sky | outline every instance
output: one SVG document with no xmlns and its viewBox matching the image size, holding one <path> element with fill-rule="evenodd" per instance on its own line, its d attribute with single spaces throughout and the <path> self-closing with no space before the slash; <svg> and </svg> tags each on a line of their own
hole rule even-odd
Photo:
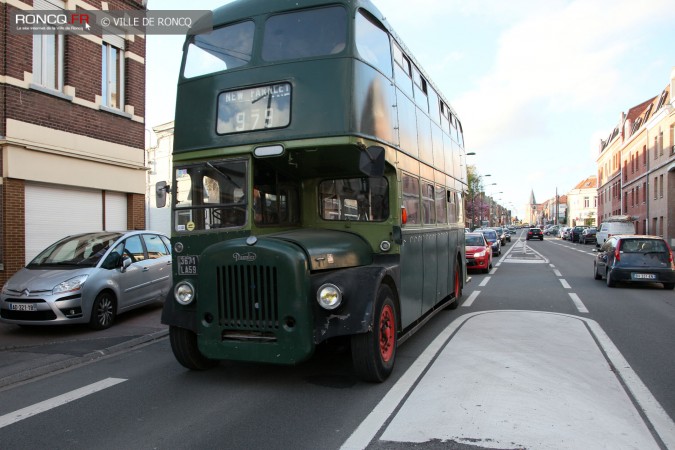
<svg viewBox="0 0 675 450">
<path fill-rule="evenodd" d="M 437 88 L 451 104 L 463 125 L 466 151 L 477 153 L 466 158 L 483 177 L 485 191 L 522 219 L 532 191 L 538 203 L 569 192 L 581 181 L 597 173 L 596 164 L 600 143 L 619 122 L 621 113 L 660 94 L 670 81 L 671 71 L 675 69 L 675 11 L 670 0 L 574 0 L 371 0 L 379 9 Z M 176 88 L 183 36 L 148 35 L 146 54 L 146 129 L 174 120 Z M 148 10 L 214 9 L 230 1 L 226 0 L 148 0 Z"/>
</svg>

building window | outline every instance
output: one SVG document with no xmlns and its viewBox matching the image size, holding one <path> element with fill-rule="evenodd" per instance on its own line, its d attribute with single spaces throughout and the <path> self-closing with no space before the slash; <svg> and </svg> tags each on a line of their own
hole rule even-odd
<svg viewBox="0 0 675 450">
<path fill-rule="evenodd" d="M 655 201 L 658 197 L 658 177 L 654 177 L 654 199 Z"/>
<path fill-rule="evenodd" d="M 33 36 L 33 83 L 46 88 L 58 91 L 63 91 L 64 35 L 37 34 Z M 56 10 L 65 8 L 63 2 L 57 1 L 35 0 L 33 5 L 35 10 Z"/>
<path fill-rule="evenodd" d="M 590 198 L 588 197 L 584 197 L 584 208 L 589 208 L 590 206 Z"/>
<path fill-rule="evenodd" d="M 102 48 L 102 105 L 110 108 L 119 109 L 123 109 L 124 103 L 124 50 L 121 49 L 122 45 L 116 46 L 104 41 Z"/>
<path fill-rule="evenodd" d="M 45 35 L 34 35 L 33 40 L 33 82 L 38 85 L 58 91 L 63 91 L 63 68 L 64 52 L 63 35 Z"/>
<path fill-rule="evenodd" d="M 663 175 L 660 175 L 660 179 L 659 196 L 661 198 L 663 198 L 663 194 L 664 180 Z"/>
</svg>

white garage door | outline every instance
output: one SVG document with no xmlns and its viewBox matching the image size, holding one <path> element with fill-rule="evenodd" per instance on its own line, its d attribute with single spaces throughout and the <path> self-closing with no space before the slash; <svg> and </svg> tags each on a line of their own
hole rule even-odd
<svg viewBox="0 0 675 450">
<path fill-rule="evenodd" d="M 105 196 L 105 213 L 106 231 L 122 231 L 127 230 L 127 195 L 124 193 L 106 191 Z"/>
<path fill-rule="evenodd" d="M 58 240 L 68 235 L 102 230 L 102 191 L 78 189 L 61 186 L 26 183 L 25 188 L 25 226 L 26 248 L 26 264 L 41 251 Z"/>
</svg>

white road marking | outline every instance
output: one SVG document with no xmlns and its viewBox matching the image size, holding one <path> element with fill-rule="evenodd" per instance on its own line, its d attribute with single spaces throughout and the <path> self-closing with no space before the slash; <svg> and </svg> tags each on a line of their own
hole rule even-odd
<svg viewBox="0 0 675 450">
<path fill-rule="evenodd" d="M 561 277 L 562 276 L 559 270 L 555 269 L 553 270 L 554 274 L 558 277 Z"/>
<path fill-rule="evenodd" d="M 475 291 L 470 294 L 470 295 L 462 304 L 461 306 L 464 307 L 470 307 L 474 301 L 481 292 L 482 291 Z"/>
<path fill-rule="evenodd" d="M 487 284 L 491 278 L 491 277 L 488 276 L 483 279 L 479 285 L 479 287 L 483 287 L 487 285 Z"/>
<path fill-rule="evenodd" d="M 481 444 L 501 448 L 514 446 L 545 449 L 620 448 L 660 449 L 649 427 L 667 448 L 675 448 L 675 424 L 640 380 L 596 321 L 576 316 L 535 311 L 487 311 L 466 314 L 453 321 L 425 350 L 342 446 L 344 450 L 364 449 L 380 431 L 379 442 L 415 443 L 453 440 L 460 443 Z M 638 410 L 644 411 L 644 421 Z"/>
<path fill-rule="evenodd" d="M 571 287 L 568 282 L 564 279 L 560 278 L 562 279 L 559 279 L 563 287 L 563 288 L 567 289 L 571 289 Z"/>
<path fill-rule="evenodd" d="M 108 378 L 100 381 L 69 392 L 22 409 L 0 416 L 0 428 L 4 427 L 73 401 L 128 380 L 116 378 Z"/>
<path fill-rule="evenodd" d="M 582 301 L 581 300 L 576 293 L 569 293 L 570 298 L 571 298 L 575 305 L 577 309 L 580 313 L 587 313 L 589 312 Z"/>
</svg>

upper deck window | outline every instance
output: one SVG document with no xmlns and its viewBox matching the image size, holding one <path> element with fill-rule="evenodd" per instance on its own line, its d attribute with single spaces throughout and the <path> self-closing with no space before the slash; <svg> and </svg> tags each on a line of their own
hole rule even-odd
<svg viewBox="0 0 675 450">
<path fill-rule="evenodd" d="M 251 60 L 255 24 L 250 20 L 216 29 L 210 33 L 193 36 L 190 41 L 187 51 L 184 72 L 185 77 L 190 78 L 231 69 L 245 65 Z"/>
<path fill-rule="evenodd" d="M 388 34 L 369 18 L 361 12 L 356 16 L 356 43 L 359 54 L 365 60 L 374 66 L 383 73 L 388 76 L 392 76 L 391 53 L 391 48 Z"/>
<path fill-rule="evenodd" d="M 345 49 L 347 36 L 347 14 L 344 8 L 336 6 L 326 8 L 314 9 L 281 14 L 270 17 L 265 24 L 262 53 L 262 58 L 266 61 L 277 61 L 322 56 L 340 53 Z"/>
</svg>

